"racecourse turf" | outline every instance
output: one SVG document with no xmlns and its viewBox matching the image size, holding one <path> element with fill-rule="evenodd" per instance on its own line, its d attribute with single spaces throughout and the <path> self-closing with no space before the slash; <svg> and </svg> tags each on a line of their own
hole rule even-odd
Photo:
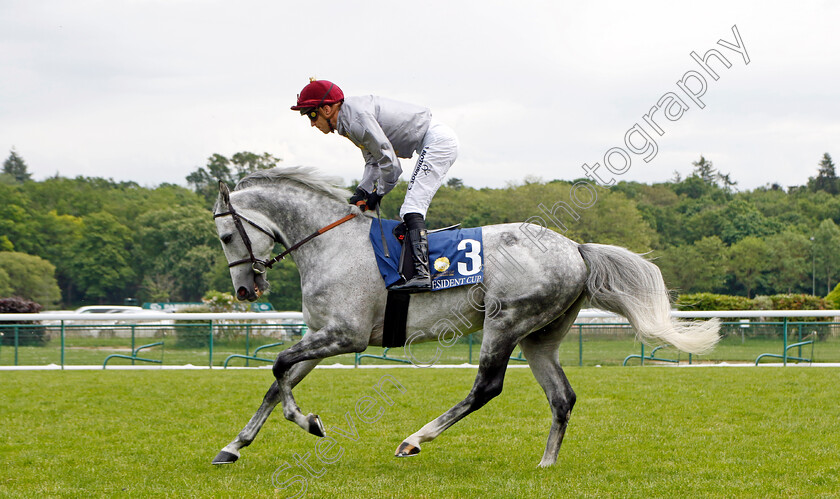
<svg viewBox="0 0 840 499">
<path fill-rule="evenodd" d="M 840 497 L 840 372 L 839 368 L 782 367 L 574 367 L 566 370 L 579 398 L 556 466 L 537 469 L 549 428 L 549 411 L 544 395 L 527 368 L 509 369 L 503 394 L 423 447 L 420 456 L 399 459 L 392 456 L 401 440 L 463 398 L 471 387 L 475 369 L 395 369 L 315 370 L 295 391 L 301 410 L 320 414 L 333 441 L 311 436 L 284 419 L 279 408 L 237 463 L 220 467 L 209 464 L 216 453 L 236 435 L 253 414 L 272 379 L 270 370 L 152 371 L 31 371 L 0 373 L 0 497 L 290 497 L 306 488 L 304 497 L 398 497 L 415 498 L 484 497 Z M 384 397 L 373 389 L 381 380 Z"/>
</svg>

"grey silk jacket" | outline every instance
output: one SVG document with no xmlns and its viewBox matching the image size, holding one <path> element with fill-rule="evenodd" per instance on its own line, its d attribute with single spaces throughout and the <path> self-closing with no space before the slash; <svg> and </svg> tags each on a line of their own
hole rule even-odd
<svg viewBox="0 0 840 499">
<path fill-rule="evenodd" d="M 373 192 L 375 183 L 379 179 L 377 191 L 381 196 L 387 193 L 397 184 L 402 169 L 398 158 L 410 158 L 415 151 L 419 151 L 431 120 L 431 111 L 424 107 L 375 96 L 365 96 L 347 97 L 341 107 L 338 114 L 336 130 L 340 135 L 345 136 L 361 149 L 366 163 L 364 173 L 359 186 L 367 192 Z"/>
</svg>

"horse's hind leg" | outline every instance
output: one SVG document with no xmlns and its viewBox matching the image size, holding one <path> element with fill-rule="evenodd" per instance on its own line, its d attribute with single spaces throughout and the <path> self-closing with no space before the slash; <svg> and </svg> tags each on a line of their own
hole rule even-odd
<svg viewBox="0 0 840 499">
<path fill-rule="evenodd" d="M 545 393 L 552 411 L 552 422 L 545 451 L 539 466 L 546 467 L 555 464 L 561 446 L 576 397 L 559 361 L 559 345 L 575 320 L 583 300 L 581 297 L 564 315 L 544 328 L 529 335 L 520 342 L 520 346 L 535 377 Z"/>
<path fill-rule="evenodd" d="M 266 394 L 262 403 L 256 413 L 232 442 L 222 449 L 212 462 L 212 464 L 229 464 L 235 462 L 240 456 L 240 449 L 250 444 L 256 437 L 258 433 L 273 410 L 282 399 L 281 392 L 276 381 L 271 386 Z M 321 360 L 317 359 L 297 364 L 290 370 L 290 375 L 292 386 L 297 385 Z"/>
<path fill-rule="evenodd" d="M 482 344 L 478 372 L 474 385 L 468 396 L 445 413 L 427 424 L 403 441 L 396 451 L 396 456 L 401 457 L 415 455 L 420 452 L 420 444 L 434 439 L 444 431 L 469 414 L 483 406 L 502 391 L 504 378 L 509 358 L 515 347 L 516 340 L 508 336 L 500 339 L 500 334 L 492 334 L 485 325 L 484 334 L 484 340 Z"/>
</svg>

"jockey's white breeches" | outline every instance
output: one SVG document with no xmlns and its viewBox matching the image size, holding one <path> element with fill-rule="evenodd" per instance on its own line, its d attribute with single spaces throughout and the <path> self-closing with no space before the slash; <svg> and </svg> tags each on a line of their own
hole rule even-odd
<svg viewBox="0 0 840 499">
<path fill-rule="evenodd" d="M 434 195 L 441 185 L 446 174 L 458 156 L 459 143 L 457 137 L 452 129 L 442 123 L 432 120 L 428 130 L 424 137 L 418 159 L 410 177 L 404 202 L 400 210 L 401 219 L 407 213 L 420 213 L 424 218 Z"/>
</svg>

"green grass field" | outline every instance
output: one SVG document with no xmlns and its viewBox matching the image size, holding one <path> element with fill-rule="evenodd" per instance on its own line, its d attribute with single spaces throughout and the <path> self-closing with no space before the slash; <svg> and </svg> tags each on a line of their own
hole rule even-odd
<svg viewBox="0 0 840 499">
<path fill-rule="evenodd" d="M 209 462 L 252 416 L 271 380 L 269 370 L 0 372 L 0 497 L 289 497 L 306 481 L 306 497 L 410 497 L 840 497 L 840 406 L 837 394 L 838 368 L 572 368 L 566 371 L 579 397 L 556 467 L 537 469 L 549 427 L 549 411 L 543 394 L 527 369 L 509 369 L 503 394 L 423 448 L 418 457 L 397 459 L 392 454 L 402 439 L 461 399 L 470 390 L 474 369 L 315 370 L 295 391 L 302 411 L 319 413 L 326 425 L 347 429 L 345 414 L 354 422 L 357 434 L 355 442 L 332 431 L 337 443 L 326 455 L 334 462 L 324 465 L 315 457 L 318 440 L 282 418 L 279 409 L 235 465 L 214 468 Z M 388 390 L 394 401 L 375 422 L 365 423 L 355 413 L 356 402 L 375 395 L 373 387 L 385 375 L 392 375 L 406 391 Z M 294 455 L 307 455 L 311 473 L 296 465 Z M 274 483 L 290 486 L 277 490 Z"/>
</svg>

